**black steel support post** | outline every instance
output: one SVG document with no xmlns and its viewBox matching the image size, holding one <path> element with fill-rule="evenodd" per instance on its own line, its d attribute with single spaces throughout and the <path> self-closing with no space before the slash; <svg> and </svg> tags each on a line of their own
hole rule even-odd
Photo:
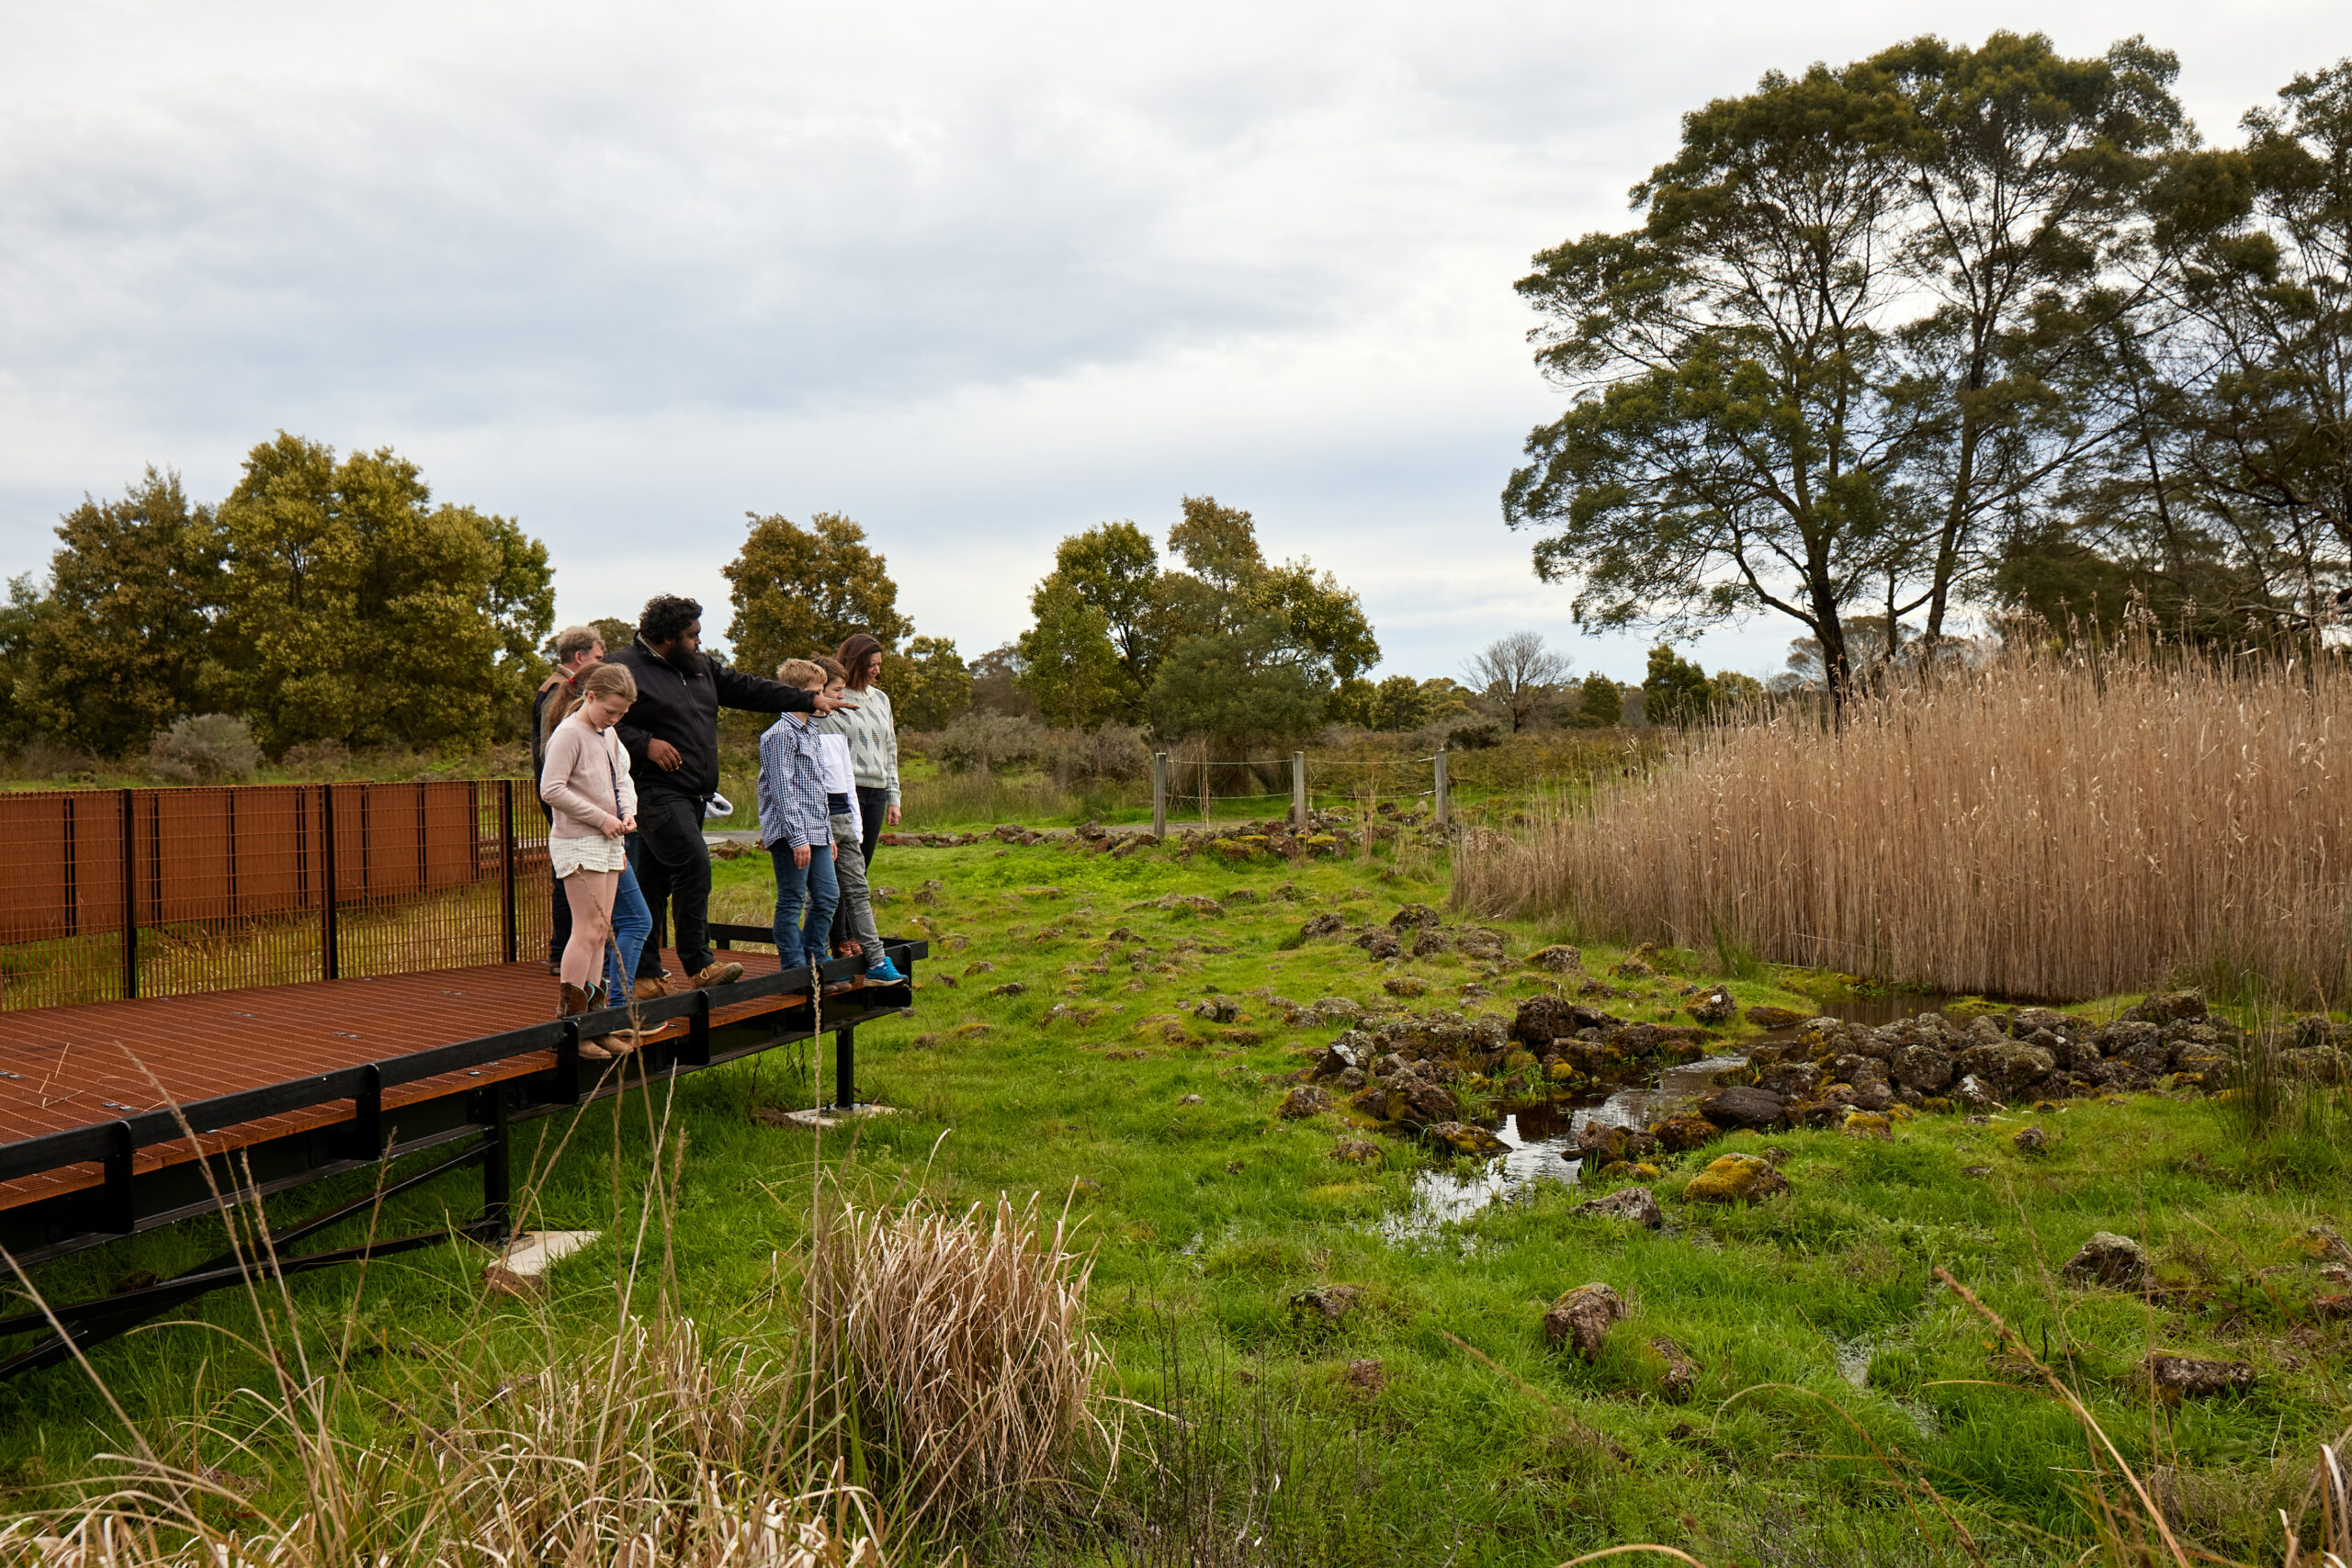
<svg viewBox="0 0 2352 1568">
<path fill-rule="evenodd" d="M 503 942 L 504 962 L 512 964 L 517 961 L 517 911 L 514 860 L 516 850 L 514 780 L 500 780 L 501 852 L 503 889 Z"/>
<path fill-rule="evenodd" d="M 385 1145 L 383 1121 L 383 1076 L 380 1065 L 370 1063 L 362 1067 L 363 1083 L 359 1093 L 355 1097 L 353 1127 L 350 1135 L 350 1157 L 372 1161 L 382 1157 Z"/>
<path fill-rule="evenodd" d="M 711 1001 L 709 990 L 697 988 L 694 993 L 694 1010 L 688 1020 L 688 1035 L 679 1051 L 677 1059 L 694 1066 L 710 1066 L 710 1025 Z"/>
<path fill-rule="evenodd" d="M 336 840 L 334 784 L 322 785 L 322 956 L 323 978 L 332 980 L 339 977 L 339 942 L 336 902 Z"/>
<path fill-rule="evenodd" d="M 129 999 L 138 997 L 139 964 L 135 860 L 135 791 L 127 788 L 120 791 L 122 880 L 121 952 L 122 955 L 122 995 Z"/>
<path fill-rule="evenodd" d="M 509 1125 L 504 1085 L 495 1085 L 485 1090 L 489 1097 L 489 1122 L 483 1156 L 484 1207 L 481 1228 L 494 1238 L 503 1239 L 511 1232 L 511 1195 L 509 1157 Z"/>
<path fill-rule="evenodd" d="M 567 1021 L 563 1026 L 563 1034 L 557 1047 L 556 1083 L 555 1096 L 561 1104 L 575 1105 L 579 1103 L 581 1095 L 581 1030 L 576 1022 Z"/>
<path fill-rule="evenodd" d="M 102 1221 L 96 1228 L 107 1233 L 129 1235 L 137 1229 L 137 1210 L 134 1179 L 135 1135 L 129 1121 L 118 1121 L 109 1126 L 109 1147 L 103 1163 Z"/>
<path fill-rule="evenodd" d="M 833 1109 L 843 1111 L 853 1111 L 855 1103 L 854 1068 L 854 1026 L 844 1026 L 835 1032 L 835 1061 L 836 1100 Z"/>
</svg>

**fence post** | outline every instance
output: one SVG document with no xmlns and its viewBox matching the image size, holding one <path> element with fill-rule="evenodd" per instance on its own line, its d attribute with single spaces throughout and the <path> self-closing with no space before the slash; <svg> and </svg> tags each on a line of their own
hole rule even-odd
<svg viewBox="0 0 2352 1568">
<path fill-rule="evenodd" d="M 138 933 L 135 861 L 136 825 L 134 791 L 127 788 L 120 791 L 122 879 L 121 892 L 123 904 L 121 926 L 122 972 L 122 994 L 127 999 L 138 997 Z"/>
<path fill-rule="evenodd" d="M 517 961 L 517 915 L 514 863 L 516 845 L 514 811 L 514 783 L 511 778 L 500 781 L 502 832 L 501 847 L 503 889 L 503 943 L 504 962 L 511 964 Z"/>
<path fill-rule="evenodd" d="M 1306 769 L 1304 752 L 1295 752 L 1292 759 L 1292 818 L 1294 828 L 1302 830 L 1307 826 L 1308 817 Z"/>
<path fill-rule="evenodd" d="M 1434 756 L 1434 807 L 1436 823 L 1442 829 L 1447 827 L 1449 820 L 1449 795 L 1446 749 L 1441 742 Z"/>
<path fill-rule="evenodd" d="M 331 980 L 339 977 L 339 940 L 336 906 L 336 859 L 334 784 L 322 784 L 322 962 L 323 978 Z"/>
<path fill-rule="evenodd" d="M 1152 830 L 1155 838 L 1165 838 L 1167 830 L 1167 794 L 1169 756 L 1163 751 L 1152 753 Z"/>
</svg>

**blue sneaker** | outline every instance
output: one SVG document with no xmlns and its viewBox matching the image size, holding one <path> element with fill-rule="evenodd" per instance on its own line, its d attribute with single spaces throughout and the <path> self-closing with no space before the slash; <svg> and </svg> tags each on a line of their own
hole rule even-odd
<svg viewBox="0 0 2352 1568">
<path fill-rule="evenodd" d="M 887 956 L 866 971 L 865 978 L 870 983 L 882 984 L 903 984 L 908 977 L 896 968 Z"/>
</svg>

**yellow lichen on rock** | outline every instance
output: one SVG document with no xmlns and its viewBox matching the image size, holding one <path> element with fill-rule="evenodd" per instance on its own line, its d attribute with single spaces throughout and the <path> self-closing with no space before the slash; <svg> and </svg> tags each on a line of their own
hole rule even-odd
<svg viewBox="0 0 2352 1568">
<path fill-rule="evenodd" d="M 1694 1202 L 1750 1202 L 1789 1190 L 1788 1181 L 1764 1158 L 1746 1154 L 1727 1154 L 1717 1158 L 1683 1188 L 1683 1201 Z"/>
</svg>

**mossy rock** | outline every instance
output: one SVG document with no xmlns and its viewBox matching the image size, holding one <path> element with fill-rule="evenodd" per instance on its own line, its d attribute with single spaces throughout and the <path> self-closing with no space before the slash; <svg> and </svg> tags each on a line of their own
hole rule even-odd
<svg viewBox="0 0 2352 1568">
<path fill-rule="evenodd" d="M 1746 1203 L 1787 1191 L 1790 1184 L 1764 1157 L 1743 1154 L 1729 1154 L 1719 1156 L 1686 1185 L 1681 1196 L 1686 1202 Z"/>
<path fill-rule="evenodd" d="M 1672 1117 L 1653 1125 L 1647 1130 L 1670 1152 L 1681 1153 L 1701 1147 L 1721 1136 L 1721 1130 L 1702 1117 L 1687 1114 Z"/>
<path fill-rule="evenodd" d="M 1428 1129 L 1430 1140 L 1441 1149 L 1459 1156 L 1486 1156 L 1509 1152 L 1509 1145 L 1491 1132 L 1469 1123 L 1447 1121 Z"/>
</svg>

